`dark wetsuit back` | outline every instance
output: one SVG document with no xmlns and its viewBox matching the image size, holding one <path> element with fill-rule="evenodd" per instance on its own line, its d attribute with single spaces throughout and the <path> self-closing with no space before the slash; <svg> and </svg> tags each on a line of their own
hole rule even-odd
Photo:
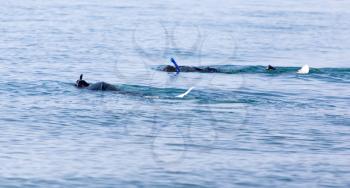
<svg viewBox="0 0 350 188">
<path fill-rule="evenodd" d="M 86 88 L 92 90 L 108 91 L 115 91 L 119 90 L 113 85 L 105 82 L 96 82 L 98 83 L 91 84 Z"/>
<path fill-rule="evenodd" d="M 218 72 L 218 70 L 214 68 L 208 67 L 199 67 L 183 66 L 179 66 L 180 72 L 194 72 L 209 73 L 213 73 Z M 176 68 L 172 66 L 168 65 L 164 67 L 160 70 L 167 72 L 176 72 Z"/>
</svg>

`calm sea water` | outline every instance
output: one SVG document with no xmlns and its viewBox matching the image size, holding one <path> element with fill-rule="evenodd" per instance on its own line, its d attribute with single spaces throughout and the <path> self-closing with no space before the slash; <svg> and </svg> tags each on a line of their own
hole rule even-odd
<svg viewBox="0 0 350 188">
<path fill-rule="evenodd" d="M 350 34 L 350 3 L 345 0 L 300 0 L 290 1 L 270 0 L 200 1 L 170 0 L 145 2 L 140 0 L 72 1 L 17 0 L 2 2 L 0 11 L 0 187 L 234 187 L 350 187 Z M 198 73 L 182 73 L 175 75 L 157 71 L 156 67 L 169 64 L 169 57 L 175 57 L 180 65 L 217 66 L 223 73 L 204 74 Z M 120 87 L 120 92 L 102 92 L 77 89 L 72 85 L 82 72 L 88 82 L 106 81 Z M 298 75 L 294 72 L 305 63 L 312 67 L 309 75 Z M 269 64 L 281 67 L 277 73 L 267 73 L 262 69 Z M 194 86 L 194 90 L 182 99 L 174 97 Z"/>
</svg>

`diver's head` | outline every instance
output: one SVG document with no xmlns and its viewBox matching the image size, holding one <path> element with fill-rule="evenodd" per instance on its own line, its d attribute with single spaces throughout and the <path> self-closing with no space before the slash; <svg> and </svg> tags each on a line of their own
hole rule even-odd
<svg viewBox="0 0 350 188">
<path fill-rule="evenodd" d="M 81 74 L 80 77 L 80 79 L 76 81 L 76 82 L 75 86 L 79 88 L 84 88 L 89 86 L 91 84 L 87 83 L 84 79 L 83 81 L 83 74 Z"/>
<path fill-rule="evenodd" d="M 176 72 L 176 68 L 172 66 L 168 65 L 164 67 L 163 70 L 163 71 L 168 72 Z"/>
</svg>

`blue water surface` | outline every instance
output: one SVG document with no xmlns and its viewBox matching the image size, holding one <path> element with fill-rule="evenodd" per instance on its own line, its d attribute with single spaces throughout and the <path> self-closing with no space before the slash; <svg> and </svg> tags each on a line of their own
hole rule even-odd
<svg viewBox="0 0 350 188">
<path fill-rule="evenodd" d="M 350 187 L 350 2 L 345 0 L 215 0 L 192 1 L 180 0 L 148 1 L 134 0 L 72 0 L 17 0 L 1 2 L 0 15 L 0 187 L 229 187 Z M 181 73 L 177 75 L 160 71 L 155 67 L 170 65 L 171 56 L 181 65 L 218 68 L 220 73 Z M 82 72 L 88 82 L 105 81 L 115 85 L 120 90 L 104 92 L 76 89 L 73 85 Z M 310 73 L 305 75 L 296 74 L 297 69 L 307 63 L 311 68 Z M 264 67 L 270 64 L 279 68 L 277 72 L 265 72 Z M 191 87 L 196 87 L 184 98 L 175 97 Z"/>
</svg>

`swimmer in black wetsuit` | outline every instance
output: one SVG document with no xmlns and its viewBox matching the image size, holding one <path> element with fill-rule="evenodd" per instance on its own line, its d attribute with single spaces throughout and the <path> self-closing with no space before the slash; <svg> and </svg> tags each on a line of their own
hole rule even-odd
<svg viewBox="0 0 350 188">
<path fill-rule="evenodd" d="M 105 82 L 99 82 L 92 84 L 89 83 L 84 80 L 83 79 L 83 74 L 81 74 L 80 77 L 80 79 L 76 81 L 75 86 L 78 88 L 86 88 L 92 90 L 110 91 L 118 91 L 118 90 L 115 86 Z"/>
<path fill-rule="evenodd" d="M 179 68 L 179 72 L 192 72 L 209 73 L 217 73 L 221 71 L 215 68 L 209 67 L 201 67 L 183 66 L 178 66 Z M 177 72 L 176 67 L 169 65 L 167 65 L 160 68 L 159 69 L 159 70 L 167 72 Z M 269 65 L 264 69 L 267 71 L 276 71 L 277 69 L 277 68 L 270 65 Z"/>
<path fill-rule="evenodd" d="M 218 72 L 218 70 L 214 68 L 208 67 L 201 68 L 199 67 L 183 66 L 179 66 L 180 72 L 194 72 L 209 73 L 213 73 Z M 168 65 L 166 66 L 162 68 L 161 67 L 161 71 L 170 72 L 176 72 L 176 67 Z"/>
</svg>

